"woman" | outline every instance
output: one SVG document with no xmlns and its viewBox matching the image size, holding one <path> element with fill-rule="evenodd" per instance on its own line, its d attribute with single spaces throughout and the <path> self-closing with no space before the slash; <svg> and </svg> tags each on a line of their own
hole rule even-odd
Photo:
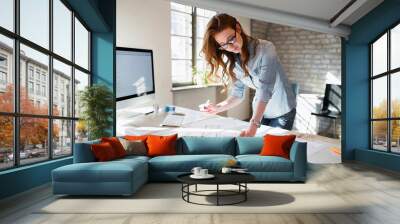
<svg viewBox="0 0 400 224">
<path fill-rule="evenodd" d="M 217 104 L 207 104 L 204 111 L 214 114 L 228 110 L 238 105 L 244 97 L 245 85 L 256 90 L 255 96 L 252 103 L 253 109 L 252 117 L 248 129 L 241 132 L 241 136 L 254 136 L 258 128 L 262 124 L 275 127 L 280 127 L 288 130 L 292 129 L 293 124 L 296 113 L 296 101 L 294 93 L 285 73 L 280 63 L 273 44 L 268 41 L 255 39 L 247 35 L 243 30 L 239 22 L 232 16 L 225 14 L 217 14 L 209 22 L 206 29 L 202 50 L 206 60 L 211 68 L 210 76 L 215 76 L 231 82 L 231 94 L 227 99 Z M 222 69 L 222 77 L 218 77 L 217 73 L 220 66 Z"/>
</svg>

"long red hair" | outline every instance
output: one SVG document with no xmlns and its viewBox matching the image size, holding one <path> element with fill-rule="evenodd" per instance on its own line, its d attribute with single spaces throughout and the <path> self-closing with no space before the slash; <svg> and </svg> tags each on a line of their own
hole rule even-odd
<svg viewBox="0 0 400 224">
<path fill-rule="evenodd" d="M 237 32 L 236 27 L 238 24 L 241 30 L 240 35 L 243 40 L 241 59 L 241 67 L 245 73 L 245 76 L 250 75 L 246 66 L 250 58 L 250 53 L 248 49 L 249 42 L 252 40 L 255 41 L 254 48 L 255 51 L 258 41 L 245 33 L 242 28 L 239 22 L 234 17 L 227 14 L 221 13 L 223 14 L 218 14 L 212 17 L 207 26 L 203 40 L 203 45 L 201 51 L 204 55 L 206 62 L 210 65 L 211 69 L 210 73 L 209 73 L 207 78 L 216 77 L 222 80 L 225 86 L 227 81 L 235 81 L 236 79 L 235 75 L 233 71 L 235 64 L 235 53 L 229 52 L 224 50 L 220 50 L 218 42 L 214 38 L 215 34 L 219 33 L 227 28 L 231 28 Z M 221 66 L 222 70 L 222 76 L 218 75 L 218 71 Z"/>
</svg>

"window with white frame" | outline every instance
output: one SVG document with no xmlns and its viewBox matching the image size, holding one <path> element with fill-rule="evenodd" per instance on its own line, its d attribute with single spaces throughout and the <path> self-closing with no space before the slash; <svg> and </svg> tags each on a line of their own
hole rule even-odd
<svg viewBox="0 0 400 224">
<path fill-rule="evenodd" d="M 200 53 L 203 40 L 204 32 L 208 22 L 217 12 L 171 2 L 171 55 L 172 77 L 173 86 L 177 86 L 198 84 L 194 75 L 203 74 L 206 70 L 206 64 Z"/>
<path fill-rule="evenodd" d="M 7 57 L 5 55 L 1 54 L 0 55 L 0 84 L 1 90 L 2 92 L 7 83 Z"/>
<path fill-rule="evenodd" d="M 7 56 L 6 56 L 2 54 L 0 54 L 0 67 L 5 68 L 7 67 Z"/>
<path fill-rule="evenodd" d="M 5 55 L 1 54 L 0 55 L 0 84 L 2 85 L 3 89 L 4 87 L 7 83 L 7 57 Z"/>
<path fill-rule="evenodd" d="M 29 66 L 29 72 L 28 70 L 29 75 L 29 79 L 32 79 L 33 81 L 34 76 L 33 67 L 31 66 Z"/>
<path fill-rule="evenodd" d="M 0 70 L 0 84 L 2 85 L 6 85 L 7 81 L 7 76 L 6 72 Z"/>
<path fill-rule="evenodd" d="M 36 84 L 36 95 L 40 95 L 40 84 Z"/>
<path fill-rule="evenodd" d="M 34 83 L 31 81 L 29 81 L 28 84 L 28 90 L 29 92 L 27 93 L 32 94 L 34 93 Z"/>
</svg>

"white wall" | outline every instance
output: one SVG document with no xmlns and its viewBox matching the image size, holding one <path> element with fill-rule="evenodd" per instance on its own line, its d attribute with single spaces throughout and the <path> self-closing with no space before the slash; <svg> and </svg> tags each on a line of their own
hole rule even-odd
<svg viewBox="0 0 400 224">
<path fill-rule="evenodd" d="M 217 89 L 219 87 L 213 86 L 208 86 L 210 87 L 196 88 L 191 89 L 175 90 L 173 91 L 174 99 L 174 104 L 178 106 L 184 107 L 196 110 L 199 110 L 198 105 L 207 101 L 208 100 L 210 100 L 210 102 L 215 103 L 219 101 L 220 99 L 218 98 Z"/>
<path fill-rule="evenodd" d="M 243 30 L 247 33 L 246 34 L 250 35 L 251 31 L 251 20 L 248 18 L 237 16 L 235 16 L 236 18 L 242 26 Z"/>
<path fill-rule="evenodd" d="M 171 66 L 170 57 L 171 53 L 170 46 L 170 2 L 163 0 L 150 0 L 146 1 L 140 0 L 116 0 L 117 8 L 117 16 L 116 23 L 117 27 L 116 36 L 116 43 L 118 47 L 124 47 L 148 49 L 153 49 L 153 56 L 155 80 L 155 94 L 124 101 L 117 104 L 117 108 L 122 108 L 128 106 L 148 106 L 154 103 L 161 105 L 172 104 L 173 98 L 171 91 L 172 82 L 171 75 Z"/>
<path fill-rule="evenodd" d="M 245 97 L 241 104 L 234 108 L 233 108 L 227 112 L 227 116 L 237 118 L 243 120 L 247 119 L 251 117 L 251 104 L 252 98 L 250 98 L 249 90 L 248 88 L 245 92 Z M 246 34 L 250 35 L 251 31 L 251 19 L 247 18 L 236 16 L 237 19 L 241 25 Z"/>
</svg>

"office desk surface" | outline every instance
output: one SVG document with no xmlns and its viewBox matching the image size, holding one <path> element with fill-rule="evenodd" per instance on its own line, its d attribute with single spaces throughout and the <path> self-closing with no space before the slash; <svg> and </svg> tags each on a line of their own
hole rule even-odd
<svg viewBox="0 0 400 224">
<path fill-rule="evenodd" d="M 181 127 L 161 127 L 160 125 L 167 114 L 162 112 L 156 114 L 152 113 L 145 116 L 143 113 L 149 111 L 149 108 L 130 109 L 120 110 L 117 111 L 117 136 L 150 134 L 161 135 L 168 135 L 177 133 L 180 136 L 239 136 L 240 132 L 248 127 L 249 123 L 238 119 L 216 115 L 211 115 L 207 113 L 180 107 L 176 107 L 176 112 L 185 114 L 185 118 Z M 308 145 L 308 161 L 312 163 L 341 163 L 340 146 L 340 140 L 321 136 L 293 131 L 289 131 L 279 128 L 275 128 L 263 125 L 257 131 L 256 136 L 262 136 L 266 134 L 274 134 L 278 135 L 289 134 L 297 134 L 296 141 L 306 141 Z"/>
<path fill-rule="evenodd" d="M 180 136 L 238 136 L 240 132 L 248 127 L 249 123 L 238 119 L 216 115 L 212 115 L 205 112 L 202 112 L 180 107 L 176 107 L 176 112 L 186 114 L 181 127 L 161 127 L 160 125 L 167 115 L 165 112 L 153 113 L 146 115 L 138 113 L 133 110 L 119 111 L 117 114 L 117 135 L 120 136 L 124 135 L 149 134 L 154 134 L 165 135 L 177 133 Z M 268 133 L 271 134 L 286 134 L 290 132 L 280 128 L 275 128 L 263 125 L 257 130 L 256 136 L 262 136 Z"/>
</svg>

